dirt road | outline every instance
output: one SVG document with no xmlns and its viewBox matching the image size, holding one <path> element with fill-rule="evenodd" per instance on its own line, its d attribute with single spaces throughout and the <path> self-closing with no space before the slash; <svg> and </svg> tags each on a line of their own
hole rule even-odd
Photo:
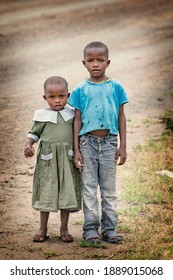
<svg viewBox="0 0 173 280">
<path fill-rule="evenodd" d="M 44 259 L 46 255 L 53 259 L 86 259 L 87 249 L 78 247 L 82 237 L 82 223 L 83 217 L 82 212 L 71 216 L 69 228 L 75 239 L 74 244 L 63 244 L 55 238 L 59 232 L 59 215 L 54 214 L 50 216 L 49 228 L 50 240 L 42 245 L 32 243 L 32 236 L 37 232 L 39 225 L 39 213 L 31 209 L 32 176 L 27 173 L 29 169 L 32 174 L 35 161 L 35 158 L 25 159 L 23 155 L 23 147 L 27 133 L 31 126 L 31 122 L 34 110 L 47 106 L 42 98 L 44 81 L 48 76 L 57 75 L 65 77 L 69 83 L 70 91 L 81 81 L 86 78 L 88 74 L 82 64 L 82 54 L 84 46 L 91 41 L 96 40 L 102 41 L 109 46 L 111 63 L 107 71 L 107 75 L 119 79 L 126 89 L 130 102 L 126 107 L 128 149 L 129 159 L 135 145 L 144 143 L 150 137 L 156 137 L 163 130 L 158 117 L 172 106 L 169 93 L 173 87 L 172 71 L 173 67 L 173 2 L 169 0 L 130 0 L 89 0 L 85 1 L 73 0 L 57 0 L 45 1 L 41 0 L 23 1 L 0 1 L 0 51 L 1 55 L 0 76 L 0 103 L 1 113 L 0 118 L 1 124 L 0 150 L 1 156 L 0 161 L 1 167 L 0 184 L 0 213 L 1 217 L 0 230 L 0 259 Z M 122 167 L 118 180 L 118 192 L 120 192 L 120 185 L 123 189 Z M 109 258 L 114 246 L 105 252 Z M 119 201 L 118 207 L 123 207 L 123 201 Z"/>
</svg>

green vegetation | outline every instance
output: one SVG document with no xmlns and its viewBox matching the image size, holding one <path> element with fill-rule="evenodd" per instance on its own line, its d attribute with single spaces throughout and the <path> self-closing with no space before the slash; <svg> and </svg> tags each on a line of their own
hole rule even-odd
<svg viewBox="0 0 173 280">
<path fill-rule="evenodd" d="M 123 195 L 125 200 L 129 202 L 129 209 L 122 211 L 120 216 L 121 220 L 119 227 L 119 231 L 125 232 L 123 228 L 127 228 L 129 233 L 126 236 L 126 251 L 122 255 L 122 259 L 172 259 L 173 255 L 173 217 L 172 213 L 173 191 L 173 179 L 165 175 L 163 176 L 159 175 L 156 171 L 167 170 L 173 172 L 173 133 L 169 131 L 163 134 L 158 140 L 149 140 L 147 145 L 143 147 L 136 147 L 134 155 L 132 159 L 133 164 L 129 163 L 130 172 L 126 180 L 126 188 Z"/>
<path fill-rule="evenodd" d="M 83 241 L 80 243 L 80 247 L 87 248 L 85 247 L 100 248 L 105 249 L 109 248 L 109 246 L 101 243 L 95 243 L 87 241 Z"/>
</svg>

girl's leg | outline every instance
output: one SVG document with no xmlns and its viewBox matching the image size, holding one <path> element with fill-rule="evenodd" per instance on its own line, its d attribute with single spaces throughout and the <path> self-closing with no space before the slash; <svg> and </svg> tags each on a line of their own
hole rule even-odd
<svg viewBox="0 0 173 280">
<path fill-rule="evenodd" d="M 49 212 L 45 212 L 41 211 L 40 214 L 40 225 L 39 234 L 42 235 L 46 235 L 47 233 L 47 225 L 49 216 Z"/>
<path fill-rule="evenodd" d="M 40 228 L 38 234 L 35 235 L 33 239 L 34 242 L 43 242 L 47 239 L 49 238 L 47 234 L 47 225 L 49 216 L 49 212 L 45 212 L 41 211 L 40 214 Z"/>
<path fill-rule="evenodd" d="M 63 211 L 65 210 L 60 210 L 61 223 L 60 232 L 60 236 L 64 235 L 68 235 L 69 234 L 68 231 L 68 224 L 69 216 L 69 212 Z"/>
<path fill-rule="evenodd" d="M 64 210 L 60 210 L 61 223 L 60 232 L 60 239 L 64 242 L 71 242 L 73 241 L 73 237 L 69 234 L 68 229 L 69 213 L 69 212 Z"/>
</svg>

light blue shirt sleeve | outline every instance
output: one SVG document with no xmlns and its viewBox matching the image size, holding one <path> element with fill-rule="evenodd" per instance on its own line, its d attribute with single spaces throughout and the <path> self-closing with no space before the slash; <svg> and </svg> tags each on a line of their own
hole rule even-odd
<svg viewBox="0 0 173 280">
<path fill-rule="evenodd" d="M 81 110 L 80 101 L 80 90 L 78 89 L 74 89 L 76 90 L 73 90 L 70 96 L 67 101 L 67 103 L 76 109 Z"/>
<path fill-rule="evenodd" d="M 116 89 L 115 92 L 118 92 L 118 101 L 116 97 L 115 100 L 116 101 L 117 101 L 120 103 L 116 105 L 120 106 L 130 101 L 128 99 L 126 93 L 123 87 L 120 82 L 116 81 L 115 85 Z"/>
</svg>

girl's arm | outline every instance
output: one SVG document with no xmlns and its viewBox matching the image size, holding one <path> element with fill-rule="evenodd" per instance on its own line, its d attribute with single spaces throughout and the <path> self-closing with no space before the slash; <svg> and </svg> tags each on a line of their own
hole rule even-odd
<svg viewBox="0 0 173 280">
<path fill-rule="evenodd" d="M 124 112 L 124 105 L 122 105 L 120 106 L 119 115 L 119 132 L 120 142 L 120 146 L 117 152 L 116 157 L 116 159 L 117 161 L 119 157 L 120 159 L 118 163 L 118 165 L 121 165 L 125 163 L 127 157 L 126 148 L 126 118 Z"/>
<path fill-rule="evenodd" d="M 27 157 L 32 157 L 34 155 L 35 151 L 34 146 L 33 148 L 33 144 L 38 142 L 44 129 L 46 123 L 44 122 L 42 122 L 34 121 L 34 123 L 31 130 L 28 134 L 28 135 L 24 149 L 24 155 Z"/>
<path fill-rule="evenodd" d="M 28 137 L 26 141 L 24 149 L 24 153 L 25 157 L 28 157 L 26 158 L 31 157 L 34 155 L 35 151 L 34 147 L 33 146 L 33 145 L 35 142 L 33 139 Z"/>
<path fill-rule="evenodd" d="M 74 157 L 73 161 L 76 168 L 79 169 L 80 172 L 82 169 L 83 164 L 83 160 L 82 156 L 80 152 L 79 145 L 79 133 L 82 126 L 81 115 L 80 111 L 77 109 L 75 109 L 75 114 L 73 130 L 74 135 L 73 140 L 74 144 L 73 142 L 74 150 Z"/>
</svg>

